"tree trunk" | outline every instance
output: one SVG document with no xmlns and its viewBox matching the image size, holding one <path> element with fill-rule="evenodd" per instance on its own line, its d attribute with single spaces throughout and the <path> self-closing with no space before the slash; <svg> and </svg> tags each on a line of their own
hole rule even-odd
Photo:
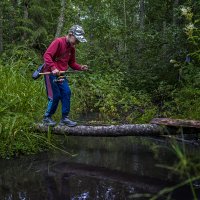
<svg viewBox="0 0 200 200">
<path fill-rule="evenodd" d="M 173 25 L 175 26 L 177 23 L 176 10 L 179 4 L 179 0 L 175 0 L 173 6 Z"/>
<path fill-rule="evenodd" d="M 3 19 L 1 7 L 0 8 L 0 54 L 3 50 L 3 25 L 2 20 L 3 22 L 2 18 Z"/>
<path fill-rule="evenodd" d="M 125 57 L 126 57 L 127 46 L 126 42 L 127 44 L 127 26 L 126 13 L 126 0 L 124 0 L 124 31 L 125 35 L 124 39 L 125 39 L 124 43 L 124 47 Z"/>
<path fill-rule="evenodd" d="M 24 26 L 26 26 L 26 22 L 29 16 L 28 9 L 28 3 L 29 2 L 25 1 L 24 6 L 24 18 L 23 16 L 24 22 L 25 20 Z M 25 31 L 22 36 L 22 41 L 26 39 L 27 35 L 27 34 Z"/>
<path fill-rule="evenodd" d="M 51 129 L 51 132 L 57 134 L 64 134 L 72 136 L 100 136 L 107 137 L 130 136 L 153 136 L 160 135 L 164 134 L 164 129 L 158 125 L 154 124 L 127 124 L 125 125 L 119 125 L 99 126 L 86 126 L 82 125 L 71 128 L 72 127 L 62 126 L 57 126 Z M 40 132 L 48 132 L 49 128 L 43 124 L 36 124 L 35 129 Z"/>
<path fill-rule="evenodd" d="M 60 36 L 61 34 L 61 32 L 63 28 L 65 15 L 66 1 L 67 0 L 61 0 L 61 4 L 60 15 L 58 19 L 58 23 L 56 32 L 55 37 L 56 38 Z"/>
<path fill-rule="evenodd" d="M 144 30 L 144 25 L 145 11 L 145 5 L 144 0 L 140 0 L 139 4 L 140 4 L 139 14 L 140 24 L 140 30 Z"/>
<path fill-rule="evenodd" d="M 200 121 L 194 120 L 171 119 L 169 118 L 153 118 L 149 124 L 135 124 L 113 125 L 102 125 L 94 126 L 80 125 L 75 127 L 61 126 L 59 125 L 54 127 L 50 129 L 47 125 L 41 124 L 35 124 L 34 130 L 41 132 L 46 132 L 51 131 L 51 133 L 64 135 L 75 136 L 86 136 L 107 137 L 130 136 L 155 136 L 172 135 L 176 135 L 181 133 L 188 134 L 194 134 L 199 133 L 200 125 Z"/>
</svg>

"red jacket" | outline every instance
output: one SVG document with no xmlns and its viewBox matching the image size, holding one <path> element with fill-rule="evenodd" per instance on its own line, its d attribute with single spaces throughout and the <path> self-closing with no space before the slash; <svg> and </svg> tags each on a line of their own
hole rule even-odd
<svg viewBox="0 0 200 200">
<path fill-rule="evenodd" d="M 73 46 L 68 42 L 66 37 L 59 37 L 61 38 L 56 38 L 50 45 L 47 49 L 43 57 L 45 63 L 44 72 L 50 72 L 54 70 L 54 69 L 58 69 L 60 71 L 65 71 L 67 70 L 69 66 L 75 70 L 81 70 L 81 65 L 76 63 L 75 54 L 75 47 Z"/>
</svg>

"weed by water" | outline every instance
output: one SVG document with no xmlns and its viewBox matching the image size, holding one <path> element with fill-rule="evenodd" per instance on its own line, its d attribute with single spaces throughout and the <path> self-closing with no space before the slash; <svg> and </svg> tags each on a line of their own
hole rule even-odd
<svg viewBox="0 0 200 200">
<path fill-rule="evenodd" d="M 198 199 L 195 189 L 194 184 L 195 181 L 199 181 L 200 179 L 200 167 L 198 163 L 199 163 L 199 158 L 197 158 L 193 155 L 188 154 L 184 143 L 180 144 L 176 142 L 178 141 L 172 140 L 171 145 L 171 150 L 174 154 L 176 161 L 173 166 L 170 166 L 156 165 L 166 169 L 167 169 L 174 175 L 179 177 L 180 183 L 174 186 L 167 188 L 165 188 L 162 190 L 157 194 L 151 198 L 149 199 L 154 200 L 159 199 L 159 197 L 164 196 L 170 196 L 173 191 L 184 186 L 189 186 L 191 190 L 191 194 L 192 194 L 194 200 Z M 182 136 L 183 138 L 183 133 Z"/>
<path fill-rule="evenodd" d="M 49 148 L 50 144 L 54 138 L 49 136 L 45 139 L 49 142 L 46 143 L 38 137 L 34 137 L 37 135 L 32 128 L 32 124 L 37 120 L 37 121 L 41 120 L 42 114 L 44 111 L 44 102 L 46 102 L 46 95 L 44 91 L 44 86 L 42 80 L 37 81 L 33 81 L 30 76 L 26 76 L 22 75 L 19 71 L 14 68 L 6 66 L 0 66 L 1 79 L 0 80 L 1 87 L 0 96 L 0 153 L 0 157 L 7 158 L 24 154 L 30 154 L 39 152 Z"/>
<path fill-rule="evenodd" d="M 197 191 L 197 185 L 199 190 L 200 172 L 200 162 L 199 157 L 194 155 L 194 152 L 191 153 L 191 152 L 187 150 L 187 148 L 184 143 L 179 143 L 174 139 L 172 139 L 170 145 L 167 149 L 171 151 L 173 153 L 175 160 L 173 165 L 169 166 L 166 165 L 156 164 L 156 167 L 160 167 L 167 170 L 171 178 L 175 177 L 177 184 L 173 185 L 174 186 L 164 188 L 156 194 L 135 194 L 130 196 L 130 199 L 138 199 L 142 198 L 152 200 L 164 199 L 168 199 L 171 200 L 174 192 L 175 192 L 183 187 L 185 187 L 189 189 L 191 193 L 191 198 L 194 200 L 198 200 Z M 180 132 L 183 138 L 183 133 L 181 129 Z"/>
</svg>

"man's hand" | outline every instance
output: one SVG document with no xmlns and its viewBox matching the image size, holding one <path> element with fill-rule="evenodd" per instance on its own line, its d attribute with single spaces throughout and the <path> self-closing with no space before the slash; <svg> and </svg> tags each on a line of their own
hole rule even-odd
<svg viewBox="0 0 200 200">
<path fill-rule="evenodd" d="M 87 71 L 88 70 L 88 66 L 86 65 L 82 65 L 81 68 L 82 71 Z"/>
<path fill-rule="evenodd" d="M 55 75 L 59 76 L 60 75 L 60 71 L 58 69 L 54 69 L 52 72 L 53 75 Z"/>
</svg>

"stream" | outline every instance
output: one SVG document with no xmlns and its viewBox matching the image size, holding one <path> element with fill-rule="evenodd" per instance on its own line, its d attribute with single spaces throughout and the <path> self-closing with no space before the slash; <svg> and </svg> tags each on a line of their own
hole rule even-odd
<svg viewBox="0 0 200 200">
<path fill-rule="evenodd" d="M 160 191 L 167 187 L 172 187 L 179 183 L 179 179 L 163 166 L 173 166 L 177 158 L 170 148 L 168 143 L 163 140 L 141 137 L 120 137 L 116 138 L 84 137 L 68 137 L 58 136 L 62 137 L 63 143 L 62 145 L 69 154 L 63 153 L 59 151 L 53 152 L 42 153 L 38 155 L 30 156 L 7 160 L 0 160 L 0 200 L 85 200 L 115 200 L 138 199 L 150 199 L 150 195 L 155 195 Z M 157 199 L 165 199 L 176 200 L 181 199 L 192 200 L 193 196 L 189 186 L 183 186 L 170 193 L 163 196 Z M 187 151 L 196 155 L 199 149 L 190 146 Z M 200 189 L 196 186 L 195 191 L 200 200 Z"/>
</svg>

